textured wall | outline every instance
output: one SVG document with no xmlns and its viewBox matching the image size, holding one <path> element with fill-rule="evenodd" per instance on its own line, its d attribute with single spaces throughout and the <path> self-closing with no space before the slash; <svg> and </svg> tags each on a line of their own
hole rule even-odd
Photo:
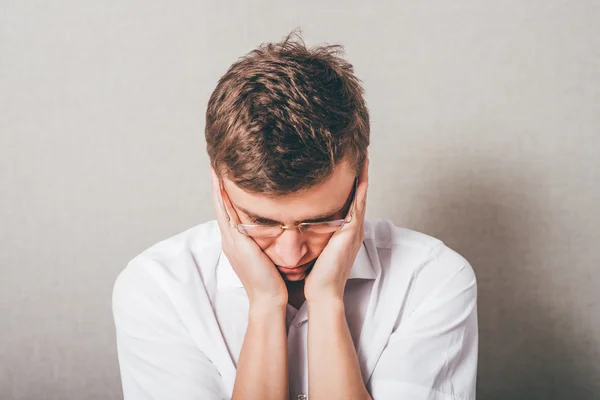
<svg viewBox="0 0 600 400">
<path fill-rule="evenodd" d="M 156 242 L 212 217 L 203 133 L 205 104 L 219 77 L 235 59 L 262 42 L 277 40 L 299 25 L 308 44 L 342 42 L 365 85 L 372 117 L 371 176 L 368 218 L 387 217 L 399 224 L 437 236 L 467 257 L 475 267 L 479 279 L 481 348 L 478 391 L 480 399 L 600 399 L 600 271 L 600 212 L 600 4 L 596 1 L 477 1 L 387 2 L 376 6 L 362 2 L 280 2 L 154 1 L 135 0 L 90 2 L 60 0 L 0 2 L 0 399 L 119 399 L 121 395 L 110 304 L 111 284 L 129 259 Z"/>
</svg>

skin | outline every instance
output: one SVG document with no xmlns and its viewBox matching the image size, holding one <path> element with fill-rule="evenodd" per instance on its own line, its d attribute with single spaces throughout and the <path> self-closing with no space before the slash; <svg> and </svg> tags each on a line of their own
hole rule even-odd
<svg viewBox="0 0 600 400">
<path fill-rule="evenodd" d="M 235 223 L 254 223 L 246 211 L 288 225 L 310 220 L 315 216 L 337 211 L 332 219 L 346 217 L 355 176 L 348 163 L 340 162 L 328 180 L 301 193 L 273 199 L 243 191 L 224 177 L 222 190 L 215 172 L 211 169 L 214 207 L 222 237 L 223 250 L 247 292 L 250 305 L 247 330 L 238 363 L 233 398 L 284 399 L 288 397 L 287 336 L 285 325 L 286 303 L 298 306 L 307 301 L 309 319 L 308 344 L 309 374 L 309 398 L 314 399 L 370 399 L 363 382 L 356 354 L 346 320 L 343 299 L 344 288 L 352 265 L 364 238 L 364 220 L 368 182 L 368 160 L 360 173 L 353 221 L 334 233 L 318 237 L 309 237 L 296 230 L 286 230 L 278 238 L 254 240 L 229 227 L 223 204 Z"/>
<path fill-rule="evenodd" d="M 344 162 L 335 168 L 333 174 L 327 181 L 300 194 L 290 195 L 284 198 L 272 199 L 262 196 L 245 192 L 228 179 L 223 178 L 224 194 L 227 198 L 233 212 L 229 215 L 237 216 L 237 220 L 241 223 L 278 223 L 290 226 L 297 222 L 312 221 L 313 217 L 331 214 L 328 220 L 344 218 L 350 206 L 350 195 L 353 188 L 355 175 L 350 166 Z M 305 235 L 296 230 L 287 230 L 277 238 L 253 239 L 277 268 L 286 285 L 288 292 L 288 302 L 298 309 L 305 300 L 304 291 L 305 279 L 310 272 L 317 258 L 322 252 L 333 235 Z M 257 220 L 251 215 L 260 216 Z M 250 216 L 244 210 L 251 212 Z"/>
</svg>

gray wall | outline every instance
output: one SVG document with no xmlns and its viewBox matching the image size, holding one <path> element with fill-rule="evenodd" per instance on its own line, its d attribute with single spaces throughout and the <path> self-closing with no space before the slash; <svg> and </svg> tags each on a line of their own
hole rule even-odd
<svg viewBox="0 0 600 400">
<path fill-rule="evenodd" d="M 203 135 L 204 113 L 209 94 L 230 63 L 262 42 L 277 40 L 299 25 L 308 44 L 342 43 L 364 82 L 372 117 L 371 176 L 368 218 L 387 217 L 401 225 L 437 236 L 467 257 L 476 269 L 480 287 L 480 370 L 478 387 L 479 399 L 600 399 L 600 271 L 600 212 L 600 4 L 593 0 L 571 2 L 552 0 L 389 2 L 375 6 L 362 2 L 257 2 L 251 6 L 245 2 L 47 1 L 0 1 L 0 399 L 119 399 L 121 395 L 110 303 L 113 280 L 129 259 L 153 243 L 213 217 Z"/>
</svg>

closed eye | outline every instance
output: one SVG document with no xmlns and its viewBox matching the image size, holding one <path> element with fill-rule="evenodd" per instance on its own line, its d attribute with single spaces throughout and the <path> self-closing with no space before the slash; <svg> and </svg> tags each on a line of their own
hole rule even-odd
<svg viewBox="0 0 600 400">
<path fill-rule="evenodd" d="M 253 224 L 276 225 L 282 225 L 280 222 L 261 217 L 248 211 L 243 208 L 238 206 L 238 207 L 247 217 Z M 346 203 L 344 206 L 335 212 L 325 216 L 315 216 L 315 218 L 305 220 L 297 223 L 310 223 L 327 222 L 332 220 L 339 219 L 338 215 L 345 210 L 349 206 Z"/>
<path fill-rule="evenodd" d="M 253 223 L 257 224 L 272 225 L 279 225 L 280 223 L 276 221 L 260 218 L 250 217 L 250 221 Z M 336 214 L 334 214 L 329 216 L 310 220 L 302 221 L 302 223 L 313 223 L 326 222 L 330 221 L 334 219 Z"/>
<path fill-rule="evenodd" d="M 271 225 L 279 225 L 280 223 L 275 221 L 262 219 L 260 218 L 250 218 L 250 220 L 251 222 L 256 224 Z"/>
<path fill-rule="evenodd" d="M 303 221 L 306 223 L 312 223 L 327 222 L 335 219 L 335 215 L 337 214 L 335 214 L 328 216 L 328 217 L 311 220 Z"/>
</svg>

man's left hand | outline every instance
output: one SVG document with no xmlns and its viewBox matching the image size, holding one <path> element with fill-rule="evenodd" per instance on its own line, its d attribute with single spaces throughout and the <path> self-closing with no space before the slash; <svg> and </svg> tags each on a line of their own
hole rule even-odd
<svg viewBox="0 0 600 400">
<path fill-rule="evenodd" d="M 323 299 L 330 300 L 343 300 L 344 289 L 352 266 L 364 239 L 364 220 L 366 209 L 366 202 L 368 183 L 368 170 L 369 160 L 367 156 L 358 180 L 356 192 L 356 202 L 352 221 L 346 224 L 333 234 L 325 248 L 318 257 L 311 271 L 305 281 L 304 294 L 308 302 L 317 302 Z M 350 217 L 351 206 L 346 219 Z"/>
</svg>

